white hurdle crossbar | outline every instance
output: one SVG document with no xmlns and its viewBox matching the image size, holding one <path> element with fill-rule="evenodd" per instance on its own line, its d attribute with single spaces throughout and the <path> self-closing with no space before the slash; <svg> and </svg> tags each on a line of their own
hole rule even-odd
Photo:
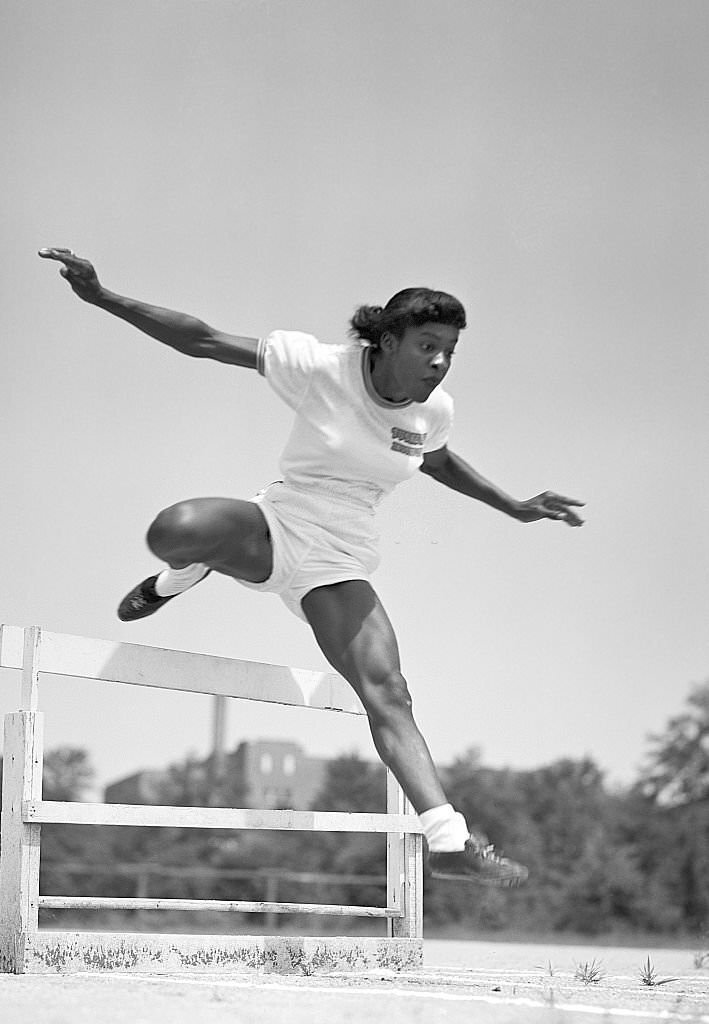
<svg viewBox="0 0 709 1024">
<path fill-rule="evenodd" d="M 34 626 L 25 629 L 0 624 L 0 668 L 21 670 L 21 710 L 5 716 L 2 800 L 0 827 L 0 972 L 21 973 L 86 970 L 255 969 L 311 972 L 320 970 L 393 965 L 399 968 L 420 965 L 423 951 L 422 838 L 420 823 L 392 774 L 387 770 L 387 813 L 357 813 L 109 804 L 42 800 L 43 713 L 39 711 L 39 680 L 43 674 L 156 687 L 361 715 L 366 712 L 348 683 L 334 674 L 53 633 Z M 387 898 L 385 907 L 214 900 L 77 897 L 39 894 L 41 825 L 52 823 L 387 833 Z M 40 907 L 59 909 L 197 910 L 348 915 L 387 919 L 387 938 L 181 935 L 50 931 L 37 927 Z"/>
</svg>

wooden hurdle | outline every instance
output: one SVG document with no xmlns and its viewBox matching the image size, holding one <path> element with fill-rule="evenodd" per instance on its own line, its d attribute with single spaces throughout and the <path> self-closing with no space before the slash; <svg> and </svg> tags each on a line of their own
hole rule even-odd
<svg viewBox="0 0 709 1024">
<path fill-rule="evenodd" d="M 386 814 L 104 804 L 42 800 L 43 713 L 39 711 L 39 676 L 52 675 L 187 691 L 361 715 L 365 712 L 351 688 L 337 675 L 123 643 L 76 637 L 41 630 L 1 625 L 0 630 L 0 667 L 21 670 L 21 709 L 5 717 L 2 811 L 0 826 L 0 973 L 31 973 L 120 970 L 152 973 L 179 970 L 254 970 L 311 973 L 322 971 L 380 967 L 409 968 L 422 963 L 422 837 L 420 823 L 393 776 L 387 772 L 387 810 Z M 41 825 L 46 823 L 387 833 L 387 898 L 385 907 L 214 900 L 75 897 L 39 894 Z M 227 936 L 51 931 L 38 928 L 38 912 L 42 909 L 208 910 L 224 912 L 298 913 L 387 919 L 386 938 L 344 937 Z"/>
</svg>

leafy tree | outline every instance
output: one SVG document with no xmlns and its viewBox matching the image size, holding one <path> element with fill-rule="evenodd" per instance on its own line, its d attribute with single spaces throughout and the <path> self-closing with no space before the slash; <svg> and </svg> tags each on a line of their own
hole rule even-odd
<svg viewBox="0 0 709 1024">
<path fill-rule="evenodd" d="M 386 808 L 386 787 L 384 766 L 375 762 L 367 762 L 355 754 L 341 756 L 329 762 L 323 785 L 312 803 L 313 809 L 348 812 L 384 812 Z"/>
<path fill-rule="evenodd" d="M 663 733 L 653 734 L 649 737 L 651 748 L 644 771 L 644 777 L 640 785 L 644 794 L 664 804 L 681 804 L 709 798 L 709 680 L 692 688 L 686 702 L 686 710 L 670 719 Z"/>
<path fill-rule="evenodd" d="M 638 822 L 635 843 L 638 858 L 647 880 L 664 895 L 664 904 L 673 908 L 675 928 L 699 932 L 705 930 L 709 915 L 709 680 L 691 688 L 683 712 L 670 718 L 664 731 L 649 737 L 651 747 L 641 777 L 628 798 L 643 809 L 642 820 Z M 665 915 L 665 926 L 672 913 Z"/>
<path fill-rule="evenodd" d="M 82 799 L 94 780 L 95 773 L 86 750 L 67 746 L 61 746 L 47 752 L 44 760 L 43 777 L 43 798 L 47 800 L 68 801 L 77 801 Z"/>
<path fill-rule="evenodd" d="M 78 801 L 82 799 L 93 782 L 96 775 L 86 750 L 67 746 L 60 746 L 47 752 L 44 757 L 42 790 L 43 800 Z M 0 785 L 2 781 L 2 770 L 3 760 L 0 756 Z"/>
<path fill-rule="evenodd" d="M 638 924 L 638 913 L 644 880 L 636 865 L 631 848 L 614 845 L 610 840 L 607 832 L 602 826 L 593 830 L 588 837 L 581 855 L 570 867 L 570 873 L 564 884 L 564 898 L 556 923 L 557 927 L 589 935 L 595 935 L 617 929 L 625 930 Z"/>
</svg>

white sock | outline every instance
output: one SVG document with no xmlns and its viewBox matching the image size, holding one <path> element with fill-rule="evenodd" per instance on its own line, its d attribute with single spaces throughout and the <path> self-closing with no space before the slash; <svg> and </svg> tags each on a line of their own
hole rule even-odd
<svg viewBox="0 0 709 1024">
<path fill-rule="evenodd" d="M 167 568 L 159 574 L 154 585 L 157 595 L 161 597 L 173 596 L 187 590 L 201 580 L 209 570 L 208 566 L 202 563 L 193 563 L 181 569 Z"/>
<path fill-rule="evenodd" d="M 451 852 L 462 851 L 469 836 L 469 829 L 462 814 L 455 811 L 450 803 L 429 809 L 419 815 L 430 852 Z"/>
</svg>

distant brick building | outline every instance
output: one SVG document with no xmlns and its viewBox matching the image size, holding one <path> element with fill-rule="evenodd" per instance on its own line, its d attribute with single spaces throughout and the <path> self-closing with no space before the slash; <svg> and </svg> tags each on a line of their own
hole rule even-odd
<svg viewBox="0 0 709 1024">
<path fill-rule="evenodd" d="M 228 771 L 233 770 L 245 786 L 247 805 L 252 807 L 271 808 L 308 809 L 323 784 L 327 767 L 327 760 L 309 757 L 297 743 L 290 741 L 258 740 L 241 743 L 237 749 L 228 759 Z"/>
<path fill-rule="evenodd" d="M 309 757 L 299 744 L 291 741 L 269 740 L 243 741 L 232 754 L 226 756 L 224 768 L 225 776 L 240 786 L 244 794 L 241 804 L 248 807 L 270 808 L 309 809 L 325 779 L 328 761 L 320 758 Z M 106 787 L 104 795 L 105 803 L 155 804 L 165 802 L 165 794 L 169 786 L 170 773 L 166 770 L 146 770 L 117 781 Z M 209 759 L 192 767 L 204 781 L 209 775 Z"/>
<path fill-rule="evenodd" d="M 104 802 L 109 803 L 146 804 L 157 804 L 163 802 L 162 791 L 168 779 L 168 771 L 160 770 L 145 770 L 117 781 L 107 786 L 104 792 Z"/>
</svg>

